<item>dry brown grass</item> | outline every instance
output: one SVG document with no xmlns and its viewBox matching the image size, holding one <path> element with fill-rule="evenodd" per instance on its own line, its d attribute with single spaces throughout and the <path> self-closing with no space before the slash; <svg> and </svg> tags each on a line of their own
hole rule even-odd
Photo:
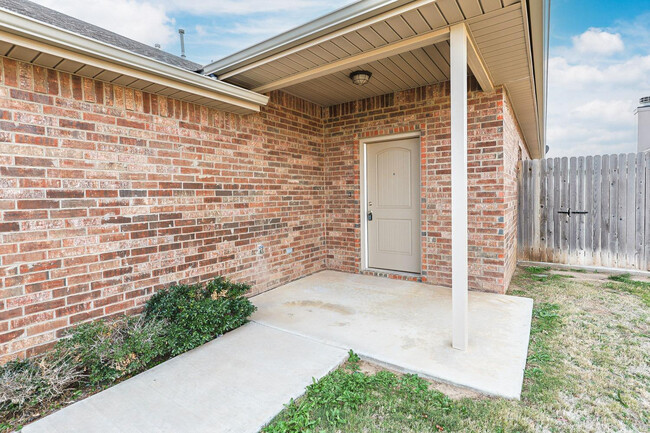
<svg viewBox="0 0 650 433">
<path fill-rule="evenodd" d="M 563 322 L 562 330 L 548 343 L 561 361 L 558 373 L 564 376 L 563 385 L 557 391 L 557 400 L 545 402 L 538 412 L 539 420 L 545 420 L 534 429 L 540 431 L 550 431 L 554 428 L 564 431 L 589 432 L 632 432 L 647 431 L 650 418 L 650 310 L 641 297 L 626 290 L 621 286 L 612 286 L 598 274 L 585 274 L 572 278 L 550 278 L 545 282 L 531 281 L 526 272 L 521 270 L 510 290 L 519 290 L 539 301 L 559 305 Z M 549 275 L 561 275 L 562 272 L 550 270 Z"/>
</svg>

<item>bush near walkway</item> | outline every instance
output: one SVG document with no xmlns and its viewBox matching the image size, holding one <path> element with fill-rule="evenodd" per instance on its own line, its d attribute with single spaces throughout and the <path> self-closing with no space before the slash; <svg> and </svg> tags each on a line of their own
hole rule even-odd
<svg viewBox="0 0 650 433">
<path fill-rule="evenodd" d="M 411 375 L 401 375 L 383 370 L 369 373 L 359 372 L 359 358 L 353 355 L 347 364 L 308 387 L 304 396 L 288 403 L 285 409 L 264 429 L 264 433 L 322 433 L 363 432 L 368 433 L 513 432 L 647 432 L 650 422 L 650 281 L 624 275 L 610 277 L 573 271 L 555 271 L 548 268 L 519 269 L 510 289 L 509 294 L 534 298 L 534 307 L 530 343 L 521 401 L 476 396 L 453 399 L 443 393 L 447 388 Z"/>
<path fill-rule="evenodd" d="M 83 371 L 83 381 L 92 386 L 107 385 L 125 376 L 129 376 L 144 370 L 157 361 L 168 357 L 170 352 L 166 344 L 167 332 L 166 323 L 161 320 L 147 320 L 142 316 L 135 317 L 125 317 L 112 321 L 101 320 L 81 324 L 71 330 L 68 338 L 61 340 L 55 349 L 55 353 L 68 353 L 71 363 Z"/>
<path fill-rule="evenodd" d="M 101 390 L 183 352 L 190 350 L 246 323 L 256 307 L 244 296 L 251 286 L 231 282 L 223 278 L 217 278 L 204 285 L 174 285 L 157 293 L 147 302 L 144 315 L 132 317 L 125 316 L 112 321 L 100 320 L 81 324 L 71 329 L 67 337 L 58 342 L 52 351 L 38 358 L 12 361 L 0 367 L 0 432 L 11 431 L 52 411 Z"/>
<path fill-rule="evenodd" d="M 71 362 L 70 356 L 62 350 L 56 354 L 50 353 L 36 360 L 17 360 L 9 362 L 0 368 L 0 413 L 5 414 L 20 413 L 47 403 L 63 394 L 68 389 L 81 380 L 82 376 L 81 370 Z M 0 427 L 7 427 L 4 420 Z"/>
<path fill-rule="evenodd" d="M 243 295 L 250 289 L 249 285 L 232 283 L 223 278 L 217 278 L 204 286 L 200 285 L 181 285 L 173 286 L 158 292 L 148 301 L 145 310 L 145 318 L 166 322 L 167 326 L 166 341 L 173 356 L 192 349 L 228 331 L 241 326 L 254 311 L 255 307 Z"/>
</svg>

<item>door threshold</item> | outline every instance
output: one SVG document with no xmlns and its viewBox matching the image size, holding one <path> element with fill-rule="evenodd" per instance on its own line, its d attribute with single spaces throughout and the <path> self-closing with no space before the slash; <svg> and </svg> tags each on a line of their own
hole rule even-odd
<svg viewBox="0 0 650 433">
<path fill-rule="evenodd" d="M 403 271 L 399 271 L 386 269 L 374 268 L 366 268 L 361 271 L 363 273 L 377 274 L 394 275 L 410 278 L 422 278 L 422 274 L 418 273 Z"/>
</svg>

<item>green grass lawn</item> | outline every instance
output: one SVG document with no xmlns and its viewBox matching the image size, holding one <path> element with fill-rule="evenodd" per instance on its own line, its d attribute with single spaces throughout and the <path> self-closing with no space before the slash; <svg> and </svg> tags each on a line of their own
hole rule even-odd
<svg viewBox="0 0 650 433">
<path fill-rule="evenodd" d="M 268 433 L 285 432 L 439 432 L 443 431 L 482 432 L 647 432 L 650 421 L 650 280 L 640 281 L 626 275 L 606 278 L 599 274 L 552 271 L 546 268 L 519 269 L 509 290 L 510 294 L 529 297 L 535 300 L 529 352 L 521 401 L 473 396 L 456 398 L 443 394 L 445 388 L 412 375 L 400 375 L 386 370 L 362 371 L 363 363 L 353 352 L 345 365 L 308 387 L 303 397 L 290 403 L 263 431 Z"/>
</svg>

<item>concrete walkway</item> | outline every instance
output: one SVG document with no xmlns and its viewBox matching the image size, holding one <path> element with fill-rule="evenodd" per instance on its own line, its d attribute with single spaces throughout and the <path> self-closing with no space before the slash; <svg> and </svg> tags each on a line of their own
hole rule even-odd
<svg viewBox="0 0 650 433">
<path fill-rule="evenodd" d="M 314 378 L 320 378 L 335 368 L 347 358 L 346 351 L 258 324 L 250 323 L 194 350 L 181 355 L 115 386 L 52 414 L 22 429 L 26 433 L 156 433 L 211 432 L 255 433 L 275 416 L 290 399 L 301 395 Z"/>
<path fill-rule="evenodd" d="M 321 378 L 346 360 L 348 349 L 398 370 L 414 373 L 508 398 L 518 398 L 521 392 L 530 328 L 532 300 L 508 296 L 470 292 L 469 349 L 464 353 L 451 348 L 451 290 L 431 285 L 329 271 L 323 271 L 254 297 L 253 302 L 258 308 L 252 322 L 194 350 L 179 356 L 102 392 L 74 404 L 25 427 L 24 433 L 142 433 L 217 432 L 254 433 L 271 420 L 290 399 L 301 395 L 314 378 Z"/>
</svg>

